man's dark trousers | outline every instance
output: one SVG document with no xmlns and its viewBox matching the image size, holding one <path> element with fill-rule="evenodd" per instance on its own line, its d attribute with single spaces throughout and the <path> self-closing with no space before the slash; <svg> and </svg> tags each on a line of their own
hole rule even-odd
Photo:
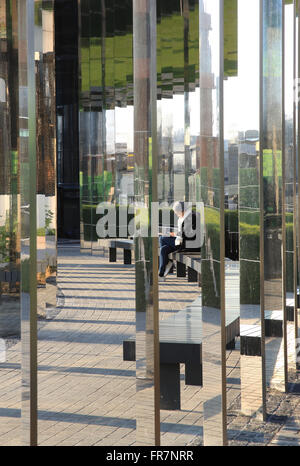
<svg viewBox="0 0 300 466">
<path fill-rule="evenodd" d="M 180 246 L 175 246 L 175 237 L 160 236 L 159 239 L 160 252 L 159 267 L 159 275 L 163 277 L 165 270 L 166 266 L 169 260 L 168 255 L 172 252 L 178 250 Z"/>
</svg>

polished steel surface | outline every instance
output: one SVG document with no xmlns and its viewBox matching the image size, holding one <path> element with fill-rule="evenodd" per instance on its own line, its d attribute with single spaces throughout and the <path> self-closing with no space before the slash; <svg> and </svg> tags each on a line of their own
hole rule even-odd
<svg viewBox="0 0 300 466">
<path fill-rule="evenodd" d="M 19 94 L 18 69 L 18 13 L 17 0 L 10 2 L 0 2 L 0 147 L 0 321 L 1 373 L 10 370 L 8 341 L 14 336 L 18 338 L 20 334 L 21 323 L 20 314 L 20 212 L 19 157 L 18 147 L 19 143 L 19 127 L 18 116 Z M 9 427 L 13 429 L 19 434 L 21 427 L 21 420 L 18 416 L 9 423 Z M 4 405 L 9 403 L 6 387 L 2 382 L 0 389 L 0 395 Z M 15 351 L 12 360 L 16 365 L 20 362 L 20 351 Z M 21 387 L 21 369 L 16 374 L 17 382 Z M 1 427 L 5 426 L 5 421 L 1 419 Z"/>
<path fill-rule="evenodd" d="M 238 167 L 239 211 L 239 251 L 240 273 L 240 314 L 241 374 L 241 412 L 248 415 L 262 415 L 264 403 L 263 374 L 263 364 L 261 348 L 261 307 L 260 284 L 260 191 L 259 176 L 260 172 L 259 153 L 259 139 L 260 135 L 259 116 L 259 74 L 260 4 L 259 0 L 251 2 L 238 2 L 238 57 L 237 76 L 229 77 L 224 83 L 224 137 L 228 142 L 228 157 L 231 171 L 235 170 L 235 163 Z M 235 186 L 229 185 L 229 198 L 234 205 Z M 249 33 L 252 38 L 251 48 L 248 41 Z"/>
<path fill-rule="evenodd" d="M 157 202 L 157 192 L 156 179 L 157 175 L 156 152 L 157 141 L 156 102 L 156 3 L 150 0 L 133 0 L 133 33 L 134 81 L 134 171 L 135 183 L 134 188 L 136 209 L 142 204 L 144 214 L 140 216 L 140 225 L 136 227 L 135 246 L 136 293 L 136 389 L 137 427 L 136 436 L 138 445 L 160 445 L 160 421 L 159 402 L 160 398 L 158 306 L 158 266 L 157 257 L 158 239 L 151 237 L 151 230 L 148 230 L 148 236 L 142 236 L 144 224 L 151 216 L 151 201 Z"/>
<path fill-rule="evenodd" d="M 294 98 L 292 90 L 294 82 L 295 65 L 294 61 L 295 57 L 295 39 L 294 2 L 284 5 L 283 68 L 284 90 L 284 118 L 285 128 L 283 129 L 284 133 L 285 165 L 285 194 L 284 198 L 285 226 L 286 262 L 284 277 L 286 292 L 286 319 L 285 323 L 286 365 L 286 378 L 288 383 L 290 371 L 294 375 L 296 367 L 296 353 L 295 338 L 297 299 L 297 274 L 296 263 L 297 265 L 295 220 L 296 210 L 295 202 L 296 194 L 296 149 L 294 139 L 295 130 L 294 111 Z"/>
<path fill-rule="evenodd" d="M 79 73 L 80 81 L 79 98 L 80 164 L 81 248 L 94 253 L 101 251 L 103 240 L 97 233 L 96 227 L 102 211 L 96 207 L 104 203 L 117 210 L 117 222 L 122 212 L 134 199 L 133 114 L 133 88 L 132 1 L 113 1 L 102 0 L 92 4 L 86 0 L 79 2 L 79 22 L 80 26 L 79 49 Z M 123 220 L 114 235 L 128 237 L 126 212 Z"/>
<path fill-rule="evenodd" d="M 37 247 L 36 224 L 37 220 L 36 209 L 36 180 L 37 176 L 36 161 L 36 100 L 34 32 L 35 31 L 34 10 L 35 5 L 33 0 L 26 0 L 18 3 L 19 37 L 19 114 L 20 136 L 21 217 L 21 330 L 22 352 L 22 407 L 21 412 L 23 441 L 24 445 L 37 445 L 37 290 Z"/>
<path fill-rule="evenodd" d="M 283 214 L 284 191 L 285 159 L 283 125 L 283 75 L 282 71 L 283 49 L 283 2 L 280 0 L 262 1 L 262 30 L 261 47 L 263 64 L 262 73 L 262 95 L 261 110 L 262 114 L 261 155 L 263 159 L 263 191 L 264 269 L 264 295 L 265 329 L 266 333 L 265 346 L 266 383 L 268 387 L 275 388 L 282 391 L 286 390 L 286 338 L 286 318 L 285 283 L 283 279 L 283 270 L 285 270 L 286 258 L 285 254 L 286 246 L 284 239 L 285 235 L 285 218 Z M 280 333 L 275 334 L 270 329 L 274 324 L 272 314 L 273 310 L 280 314 L 279 321 L 281 325 Z"/>
<path fill-rule="evenodd" d="M 295 84 L 294 113 L 295 130 L 294 137 L 294 143 L 296 150 L 297 169 L 296 173 L 295 188 L 296 193 L 295 200 L 295 206 L 297 215 L 295 217 L 296 244 L 297 256 L 297 263 L 296 267 L 298 272 L 297 275 L 297 295 L 300 281 L 299 276 L 300 264 L 299 247 L 300 215 L 299 188 L 300 171 L 299 156 L 299 144 L 300 140 L 299 129 L 300 114 L 299 93 L 300 59 L 299 55 L 300 51 L 299 42 L 300 18 L 300 4 L 299 0 L 295 0 L 294 5 L 295 35 L 295 46 L 294 69 Z M 300 320 L 298 298 L 299 297 L 295 296 L 297 300 L 297 311 L 295 314 L 295 337 L 300 339 Z M 299 339 L 298 341 L 298 350 L 297 369 L 300 369 L 299 348 Z"/>
<path fill-rule="evenodd" d="M 225 278 L 224 249 L 224 176 L 223 129 L 223 1 L 200 0 L 199 4 L 200 44 L 200 66 L 199 70 L 200 92 L 200 174 L 201 192 L 205 208 L 205 243 L 201 250 L 202 258 L 202 297 L 203 341 L 202 345 L 203 363 L 203 415 L 204 445 L 226 445 L 227 441 L 226 426 L 226 379 L 225 340 Z"/>
<path fill-rule="evenodd" d="M 226 445 L 226 344 L 235 342 L 240 316 L 241 413 L 265 418 L 271 406 L 266 404 L 266 395 L 274 390 L 287 391 L 297 369 L 297 341 L 300 335 L 298 300 L 299 276 L 299 141 L 299 2 L 288 0 L 182 0 L 175 2 L 148 0 L 79 0 L 80 147 L 81 248 L 93 254 L 101 252 L 105 235 L 99 235 L 101 219 L 111 237 L 134 236 L 136 279 L 136 377 L 137 445 L 160 445 L 160 420 L 159 327 L 162 341 L 202 343 L 203 387 L 197 394 L 203 401 L 203 445 Z M 21 336 L 21 354 L 15 354 L 14 365 L 20 363 L 21 417 L 11 421 L 17 432 L 22 424 L 22 443 L 29 446 L 38 444 L 37 415 L 37 318 L 47 318 L 56 307 L 56 184 L 56 118 L 61 137 L 62 116 L 56 114 L 55 83 L 54 0 L 2 0 L 0 4 L 0 336 L 2 345 L 12 337 Z M 198 298 L 183 311 L 176 312 L 159 326 L 157 263 L 158 239 L 151 229 L 151 221 L 170 228 L 170 205 L 177 200 L 205 203 L 201 213 L 204 241 L 200 257 L 186 260 L 201 276 Z M 154 216 L 153 203 L 163 203 L 166 222 Z M 202 413 L 196 412 L 194 427 L 202 431 Z M 139 224 L 127 223 L 139 208 Z M 114 220 L 114 225 L 104 224 L 103 219 Z M 0 370 L 10 369 L 3 361 Z"/>
<path fill-rule="evenodd" d="M 19 3 L 19 89 L 20 161 L 21 236 L 21 332 L 22 354 L 22 424 L 23 444 L 28 445 L 37 445 L 37 316 L 45 318 L 48 310 L 56 307 L 56 117 L 55 90 L 54 31 L 54 2 L 23 1 Z"/>
<path fill-rule="evenodd" d="M 0 81 L 1 85 L 0 102 L 0 121 L 1 132 L 0 155 L 0 272 L 1 276 L 0 283 L 0 338 L 4 338 L 8 335 L 18 335 L 20 331 L 20 256 L 20 235 L 18 181 L 18 119 L 11 113 L 16 111 L 18 104 L 18 75 L 16 71 L 18 67 L 18 60 L 17 3 L 13 2 L 9 4 L 1 3 L 0 18 L 1 29 L 0 40 L 0 51 L 1 55 L 0 66 Z"/>
</svg>

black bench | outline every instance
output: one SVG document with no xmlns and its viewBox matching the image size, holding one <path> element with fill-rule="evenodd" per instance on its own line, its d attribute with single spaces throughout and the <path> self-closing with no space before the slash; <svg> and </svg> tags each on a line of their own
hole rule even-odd
<svg viewBox="0 0 300 466">
<path fill-rule="evenodd" d="M 164 320 L 160 321 L 159 328 L 160 354 L 160 405 L 161 409 L 172 410 L 180 410 L 180 363 L 185 364 L 185 383 L 189 385 L 202 386 L 202 317 L 201 296 L 187 308 Z M 232 306 L 232 309 L 226 311 L 226 349 L 233 349 L 235 346 L 235 337 L 239 335 L 239 311 L 238 306 Z M 136 360 L 136 348 L 135 338 L 131 337 L 123 342 L 123 360 L 128 361 L 132 361 Z M 235 297 L 231 295 L 231 299 L 238 299 L 237 292 Z"/>
<path fill-rule="evenodd" d="M 185 383 L 189 385 L 202 386 L 202 316 L 201 297 L 183 310 L 178 312 L 173 316 L 161 321 L 159 327 L 160 351 L 160 408 L 168 410 L 180 410 L 180 364 L 185 364 Z M 169 254 L 169 258 L 176 261 L 177 277 L 186 277 L 186 269 L 189 282 L 197 282 L 200 286 L 201 276 L 201 256 L 199 252 L 182 251 Z M 231 285 L 228 280 L 228 284 L 232 289 L 230 295 L 230 302 L 226 304 L 226 348 L 232 350 L 235 346 L 235 337 L 239 336 L 240 331 L 239 288 Z M 134 247 L 132 239 L 124 240 L 110 240 L 110 261 L 116 261 L 116 248 L 124 249 L 124 264 L 131 263 L 131 251 Z M 123 341 L 123 361 L 136 361 L 135 337 Z M 130 252 L 130 262 L 129 255 L 125 256 L 125 250 Z"/>
<path fill-rule="evenodd" d="M 132 255 L 131 251 L 133 250 L 134 246 L 133 240 L 129 239 L 115 239 L 109 241 L 109 262 L 116 262 L 117 258 L 117 249 L 123 249 L 123 258 L 124 264 L 131 264 L 132 260 Z"/>
<path fill-rule="evenodd" d="M 186 277 L 186 268 L 187 270 L 187 276 L 189 282 L 198 282 L 200 285 L 201 267 L 201 258 L 200 253 L 197 252 L 195 253 L 187 251 L 180 252 L 176 252 L 169 254 L 170 258 L 176 261 L 176 269 L 178 277 Z M 131 264 L 132 260 L 132 254 L 131 252 L 134 248 L 134 243 L 132 239 L 115 239 L 109 241 L 109 262 L 116 262 L 117 258 L 117 249 L 123 249 L 123 258 L 124 264 Z"/>
<path fill-rule="evenodd" d="M 201 254 L 198 252 L 182 251 L 180 252 L 174 252 L 169 254 L 169 258 L 176 261 L 176 269 L 177 277 L 186 277 L 186 271 L 187 269 L 188 282 L 196 282 L 201 283 Z"/>
</svg>

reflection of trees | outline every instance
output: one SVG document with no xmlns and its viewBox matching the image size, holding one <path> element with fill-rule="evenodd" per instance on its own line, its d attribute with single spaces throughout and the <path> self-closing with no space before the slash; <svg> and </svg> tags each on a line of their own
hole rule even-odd
<svg viewBox="0 0 300 466">
<path fill-rule="evenodd" d="M 260 208 L 259 185 L 259 163 L 258 154 L 256 146 L 258 139 L 258 132 L 249 130 L 239 142 L 239 233 L 240 237 L 239 246 L 241 304 L 250 305 L 260 304 Z"/>
<path fill-rule="evenodd" d="M 220 259 L 220 226 L 219 211 L 211 207 L 205 207 L 205 217 L 206 239 L 206 247 L 202 249 L 202 267 L 201 265 L 202 283 L 206 285 L 203 294 L 203 306 L 213 307 L 219 310 L 220 306 L 220 267 L 219 263 Z"/>
<path fill-rule="evenodd" d="M 263 74 L 263 139 L 262 143 L 263 157 L 263 162 L 264 220 L 264 280 L 282 279 L 282 198 L 282 100 L 282 4 L 281 0 L 270 0 L 263 2 L 263 60 L 264 65 Z M 275 305 L 266 291 L 265 296 L 265 309 L 281 308 L 282 304 L 281 299 Z"/>
</svg>

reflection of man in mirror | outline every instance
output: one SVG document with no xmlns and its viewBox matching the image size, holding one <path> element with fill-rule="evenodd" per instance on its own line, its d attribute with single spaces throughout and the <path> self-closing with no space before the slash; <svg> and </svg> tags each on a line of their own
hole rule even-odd
<svg viewBox="0 0 300 466">
<path fill-rule="evenodd" d="M 159 276 L 163 281 L 170 271 L 173 266 L 173 261 L 169 259 L 168 255 L 173 252 L 178 251 L 187 251 L 200 252 L 201 247 L 200 240 L 201 237 L 200 232 L 200 217 L 199 213 L 194 211 L 190 208 L 185 208 L 185 202 L 175 202 L 173 206 L 173 212 L 178 216 L 177 228 L 177 232 L 171 232 L 169 236 L 160 236 L 159 241 L 160 247 Z"/>
</svg>

